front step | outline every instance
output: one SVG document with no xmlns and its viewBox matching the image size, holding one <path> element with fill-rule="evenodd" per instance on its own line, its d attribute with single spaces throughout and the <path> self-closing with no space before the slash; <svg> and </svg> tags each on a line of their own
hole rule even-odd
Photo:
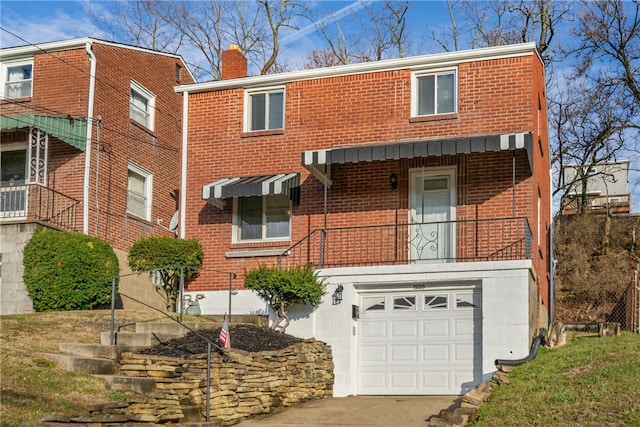
<svg viewBox="0 0 640 427">
<path fill-rule="evenodd" d="M 129 347 L 151 347 L 173 339 L 183 337 L 185 333 L 178 334 L 168 333 L 144 332 L 115 332 L 115 345 Z M 106 346 L 111 344 L 111 336 L 110 332 L 102 332 L 100 335 L 100 339 L 101 345 Z"/>
<path fill-rule="evenodd" d="M 73 372 L 95 375 L 113 375 L 119 370 L 119 364 L 116 360 L 110 359 L 91 357 L 77 356 L 65 354 L 48 353 L 47 356 L 66 367 L 66 369 Z"/>
<path fill-rule="evenodd" d="M 59 350 L 63 353 L 77 356 L 102 358 L 107 359 L 120 360 L 120 355 L 124 352 L 131 352 L 136 353 L 148 347 L 149 346 L 137 345 L 112 345 L 94 344 L 72 343 L 59 343 Z"/>
</svg>

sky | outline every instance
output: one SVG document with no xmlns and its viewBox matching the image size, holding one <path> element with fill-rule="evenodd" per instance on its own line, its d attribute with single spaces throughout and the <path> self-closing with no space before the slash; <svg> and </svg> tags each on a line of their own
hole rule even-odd
<svg viewBox="0 0 640 427">
<path fill-rule="evenodd" d="M 78 0 L 74 1 L 38 1 L 0 0 L 0 48 L 86 37 L 109 39 L 92 20 L 88 9 L 106 5 L 105 1 Z M 348 25 L 354 14 L 370 4 L 372 0 L 339 1 L 319 0 L 309 0 L 304 3 L 310 8 L 316 21 L 300 21 L 298 30 L 283 31 L 281 41 L 282 55 L 286 57 L 288 65 L 293 69 L 299 69 L 312 49 L 326 47 L 326 42 L 317 29 L 317 22 L 322 21 L 329 24 L 334 31 L 338 29 L 348 31 Z M 429 53 L 442 52 L 442 48 L 432 41 L 432 33 L 442 37 L 451 25 L 446 0 L 411 1 L 407 15 L 408 24 L 413 30 L 414 48 L 421 53 Z M 632 159 L 629 190 L 632 194 L 633 212 L 640 212 L 640 174 L 634 169 L 639 169 L 637 156 L 630 156 Z M 558 37 L 567 37 L 561 33 Z"/>
</svg>

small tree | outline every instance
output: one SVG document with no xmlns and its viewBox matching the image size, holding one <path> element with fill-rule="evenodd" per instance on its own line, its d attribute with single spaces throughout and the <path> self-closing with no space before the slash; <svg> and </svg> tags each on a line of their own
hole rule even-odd
<svg viewBox="0 0 640 427">
<path fill-rule="evenodd" d="M 24 269 L 23 278 L 29 294 L 37 311 L 85 310 L 107 305 L 111 300 L 112 279 L 118 277 L 119 269 L 118 259 L 110 245 L 98 238 L 71 232 L 38 228 L 24 249 Z"/>
<path fill-rule="evenodd" d="M 245 287 L 256 292 L 261 299 L 266 302 L 274 313 L 275 317 L 270 329 L 276 330 L 284 319 L 284 323 L 279 332 L 284 333 L 289 323 L 287 308 L 296 303 L 300 303 L 314 307 L 319 304 L 325 291 L 322 281 L 317 278 L 310 267 L 296 267 L 288 269 L 272 268 L 263 265 L 244 274 Z"/>
<path fill-rule="evenodd" d="M 156 273 L 160 275 L 162 286 L 165 293 L 167 310 L 175 313 L 179 289 L 181 272 L 186 280 L 193 278 L 201 267 L 203 258 L 203 251 L 199 241 L 192 239 L 184 240 L 167 237 L 150 237 L 141 239 L 134 243 L 129 252 L 128 258 L 129 266 L 133 271 L 139 273 L 146 272 L 151 274 Z"/>
</svg>

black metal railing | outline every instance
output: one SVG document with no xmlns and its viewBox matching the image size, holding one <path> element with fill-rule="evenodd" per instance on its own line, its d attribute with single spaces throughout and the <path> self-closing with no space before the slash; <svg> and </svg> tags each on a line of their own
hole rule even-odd
<svg viewBox="0 0 640 427">
<path fill-rule="evenodd" d="M 325 268 L 390 265 L 426 262 L 472 262 L 531 259 L 531 232 L 527 219 L 523 217 L 516 218 L 504 218 L 417 223 L 409 223 L 317 229 L 295 244 L 278 257 L 278 265 L 285 268 L 297 266 L 309 265 L 315 268 Z"/>
<path fill-rule="evenodd" d="M 0 186 L 0 219 L 23 220 L 32 220 L 45 222 L 69 230 L 76 230 L 79 201 L 39 184 L 23 184 L 19 185 Z"/>
</svg>

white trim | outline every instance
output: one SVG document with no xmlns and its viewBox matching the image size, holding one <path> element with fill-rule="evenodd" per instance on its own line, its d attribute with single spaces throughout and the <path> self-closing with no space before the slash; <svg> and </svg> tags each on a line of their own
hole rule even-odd
<svg viewBox="0 0 640 427">
<path fill-rule="evenodd" d="M 280 86 L 262 87 L 258 89 L 248 90 L 244 92 L 243 126 L 243 132 L 254 132 L 285 129 L 285 118 L 286 90 L 285 86 L 279 85 Z M 265 94 L 265 114 L 267 118 L 265 118 L 265 129 L 251 129 L 251 96 L 257 94 Z M 278 128 L 272 128 L 268 127 L 268 117 L 269 113 L 268 106 L 268 95 L 272 93 L 277 93 L 282 92 L 283 99 L 282 112 L 282 126 Z"/>
<path fill-rule="evenodd" d="M 527 56 L 533 53 L 537 55 L 535 42 L 459 51 L 363 63 L 291 72 L 222 80 L 178 86 L 173 89 L 177 92 L 188 92 L 193 93 L 227 89 L 260 87 L 260 86 L 284 84 L 289 82 L 325 78 L 367 73 L 376 72 L 418 68 L 423 69 L 430 66 L 448 66 L 452 67 L 465 62 Z"/>
<path fill-rule="evenodd" d="M 293 218 L 292 211 L 292 201 L 286 196 L 279 194 L 273 195 L 252 196 L 255 197 L 262 197 L 262 199 L 261 238 L 257 239 L 239 239 L 240 229 L 239 224 L 238 202 L 240 197 L 233 197 L 232 214 L 232 243 L 245 243 L 268 242 L 290 241 L 292 234 L 292 222 Z M 265 229 L 267 225 L 265 212 L 266 210 L 266 199 L 269 197 L 284 197 L 289 203 L 288 213 L 289 215 L 289 228 L 288 235 L 284 237 L 270 238 L 264 237 L 266 233 Z"/>
<path fill-rule="evenodd" d="M 27 58 L 29 59 L 24 59 L 8 61 L 4 61 L 0 63 L 0 78 L 1 82 L 0 91 L 0 99 L 6 99 L 10 100 L 12 99 L 29 98 L 33 96 L 33 91 L 34 71 L 35 71 L 33 58 Z M 22 82 L 31 82 L 30 91 L 29 95 L 16 97 L 8 97 L 5 92 L 5 88 L 7 83 L 20 83 Z M 31 78 L 29 79 L 19 80 L 12 82 L 8 80 L 7 72 L 9 68 L 16 67 L 22 65 L 31 65 Z"/>
<path fill-rule="evenodd" d="M 145 181 L 144 182 L 145 191 L 144 195 L 146 200 L 144 208 L 145 210 L 144 216 L 140 216 L 138 213 L 130 211 L 127 202 L 126 212 L 149 221 L 151 220 L 153 186 L 153 173 L 146 169 L 130 161 L 128 162 L 127 173 L 130 171 L 143 177 Z M 129 191 L 129 187 L 127 182 L 127 198 Z M 128 173 L 127 175 L 127 181 L 128 179 Z"/>
<path fill-rule="evenodd" d="M 129 118 L 144 126 L 150 130 L 154 132 L 155 124 L 155 110 L 156 96 L 142 85 L 138 82 L 132 78 L 130 81 L 129 104 Z M 131 89 L 146 99 L 147 103 L 148 111 L 144 111 L 147 115 L 148 122 L 143 122 L 137 119 L 135 115 L 136 114 L 132 115 L 132 109 L 136 105 L 132 106 L 131 93 Z"/>
</svg>

